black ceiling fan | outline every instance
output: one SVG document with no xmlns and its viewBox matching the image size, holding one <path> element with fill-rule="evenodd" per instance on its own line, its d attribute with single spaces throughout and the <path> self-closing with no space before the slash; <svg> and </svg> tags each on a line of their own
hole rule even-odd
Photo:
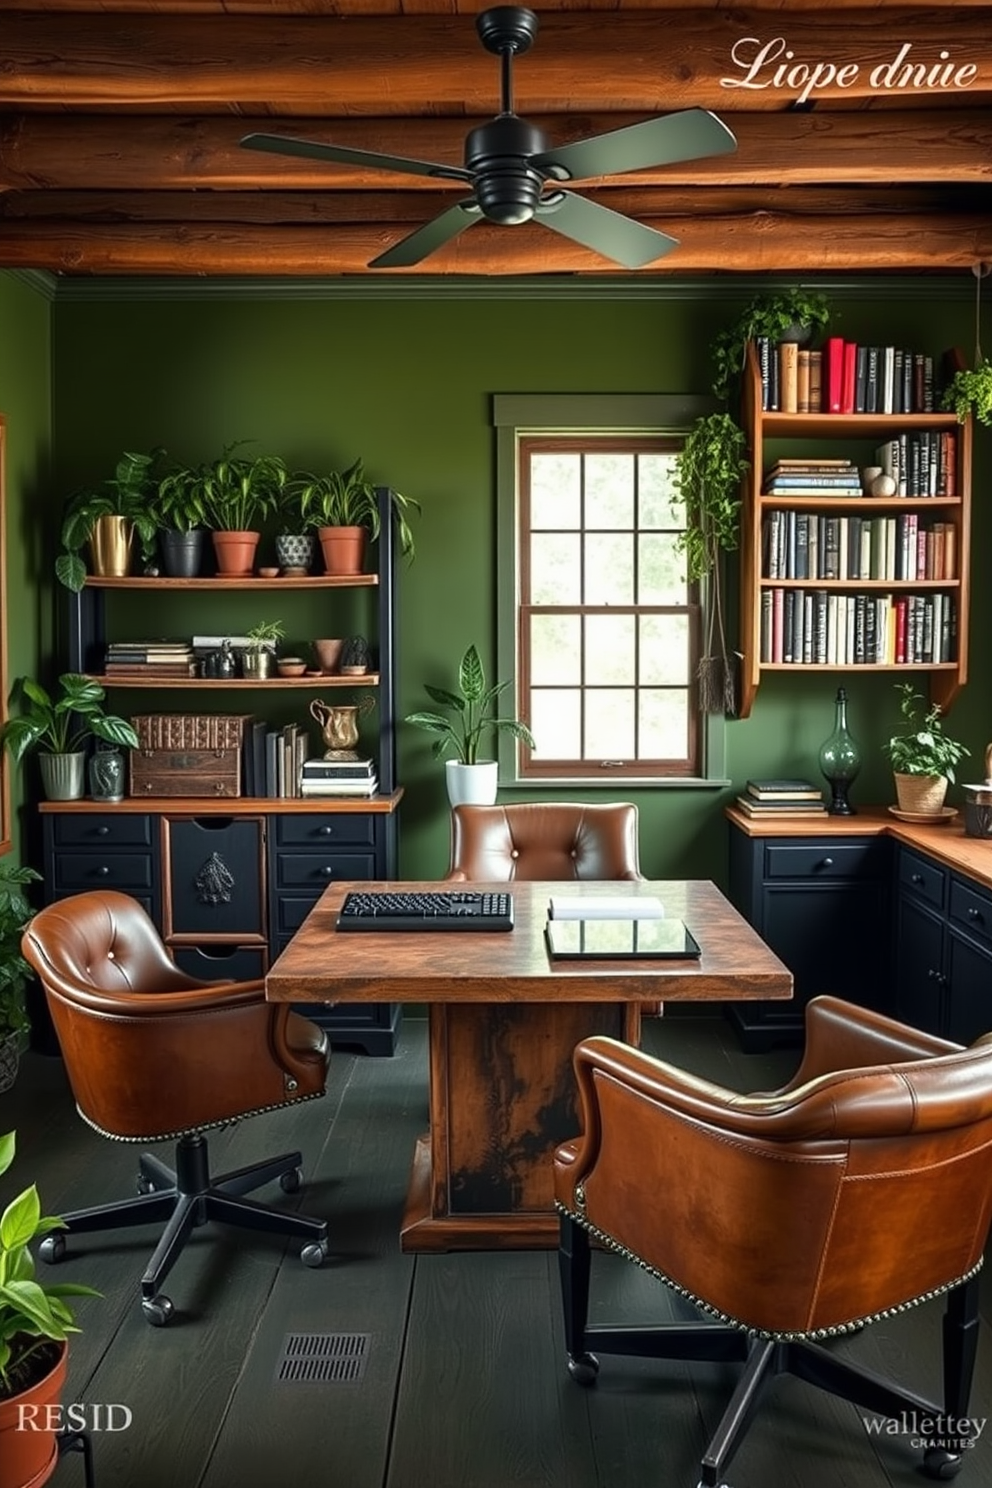
<svg viewBox="0 0 992 1488">
<path fill-rule="evenodd" d="M 251 133 L 240 141 L 246 148 L 463 182 L 472 187 L 472 193 L 405 237 L 370 263 L 369 268 L 412 267 L 482 218 L 507 226 L 534 220 L 627 268 L 640 268 L 676 248 L 678 240 L 592 201 L 559 188 L 558 182 L 617 174 L 736 150 L 735 136 L 714 114 L 701 108 L 686 110 L 557 147 L 550 147 L 544 132 L 513 112 L 512 59 L 530 48 L 539 28 L 536 13 L 520 6 L 500 6 L 481 13 L 475 22 L 484 47 L 501 58 L 501 102 L 499 115 L 470 131 L 465 143 L 463 168 L 285 136 Z"/>
</svg>

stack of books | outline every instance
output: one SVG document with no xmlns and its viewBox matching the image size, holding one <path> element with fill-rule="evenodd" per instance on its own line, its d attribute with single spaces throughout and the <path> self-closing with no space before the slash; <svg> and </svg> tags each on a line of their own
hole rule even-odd
<svg viewBox="0 0 992 1488">
<path fill-rule="evenodd" d="M 844 458 L 779 458 L 766 474 L 764 484 L 764 494 L 772 494 L 784 497 L 811 496 L 819 498 L 840 497 L 860 497 L 863 493 L 859 469 L 851 460 Z"/>
<path fill-rule="evenodd" d="M 370 758 L 341 759 L 315 758 L 304 760 L 301 767 L 301 794 L 305 797 L 341 797 L 354 796 L 366 798 L 376 795 L 378 786 L 374 763 Z"/>
<path fill-rule="evenodd" d="M 194 650 L 187 641 L 121 642 L 110 642 L 106 648 L 105 675 L 119 679 L 138 678 L 161 679 L 167 677 L 190 677 L 193 673 Z"/>
<path fill-rule="evenodd" d="M 759 779 L 747 781 L 745 792 L 737 797 L 737 806 L 751 818 L 764 817 L 770 819 L 821 816 L 827 814 L 821 791 L 806 779 Z"/>
</svg>

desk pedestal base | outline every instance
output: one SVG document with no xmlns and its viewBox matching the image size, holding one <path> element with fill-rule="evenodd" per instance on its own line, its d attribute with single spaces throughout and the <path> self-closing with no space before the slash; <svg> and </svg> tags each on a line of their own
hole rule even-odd
<svg viewBox="0 0 992 1488">
<path fill-rule="evenodd" d="M 586 1002 L 433 1004 L 430 1009 L 430 1132 L 417 1144 L 401 1239 L 404 1251 L 430 1252 L 463 1249 L 551 1248 L 557 1244 L 557 1217 L 554 1210 L 551 1156 L 557 1145 L 580 1131 L 572 1059 L 575 1044 L 592 1034 L 605 1034 L 636 1045 L 640 1037 L 640 1005 Z"/>
</svg>

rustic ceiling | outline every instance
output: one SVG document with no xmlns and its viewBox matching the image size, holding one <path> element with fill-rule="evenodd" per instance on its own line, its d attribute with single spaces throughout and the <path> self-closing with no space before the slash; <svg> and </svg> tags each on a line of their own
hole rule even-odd
<svg viewBox="0 0 992 1488">
<path fill-rule="evenodd" d="M 479 0 L 7 0 L 0 0 L 0 268 L 34 268 L 62 275 L 226 275 L 305 276 L 368 273 L 368 261 L 465 194 L 460 184 L 247 151 L 238 142 L 250 131 L 287 134 L 460 166 L 466 131 L 498 110 L 501 64 L 481 48 L 474 25 Z M 515 107 L 558 144 L 695 105 L 714 110 L 738 137 L 737 152 L 578 186 L 578 191 L 678 238 L 681 246 L 642 274 L 960 270 L 992 260 L 992 6 L 954 0 L 927 5 L 879 0 L 800 0 L 741 8 L 714 0 L 562 0 L 534 5 L 542 26 L 534 48 L 515 62 Z M 495 275 L 617 272 L 615 265 L 536 223 L 502 227 L 482 221 L 408 273 Z"/>
</svg>

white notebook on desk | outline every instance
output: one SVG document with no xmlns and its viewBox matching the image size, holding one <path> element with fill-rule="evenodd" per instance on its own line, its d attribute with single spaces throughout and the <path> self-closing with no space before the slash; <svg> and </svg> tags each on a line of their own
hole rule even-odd
<svg viewBox="0 0 992 1488">
<path fill-rule="evenodd" d="M 664 917 L 664 907 L 660 899 L 652 896 L 626 895 L 599 896 L 582 894 L 570 896 L 551 896 L 549 904 L 549 918 L 558 920 L 595 919 L 658 919 Z"/>
</svg>

